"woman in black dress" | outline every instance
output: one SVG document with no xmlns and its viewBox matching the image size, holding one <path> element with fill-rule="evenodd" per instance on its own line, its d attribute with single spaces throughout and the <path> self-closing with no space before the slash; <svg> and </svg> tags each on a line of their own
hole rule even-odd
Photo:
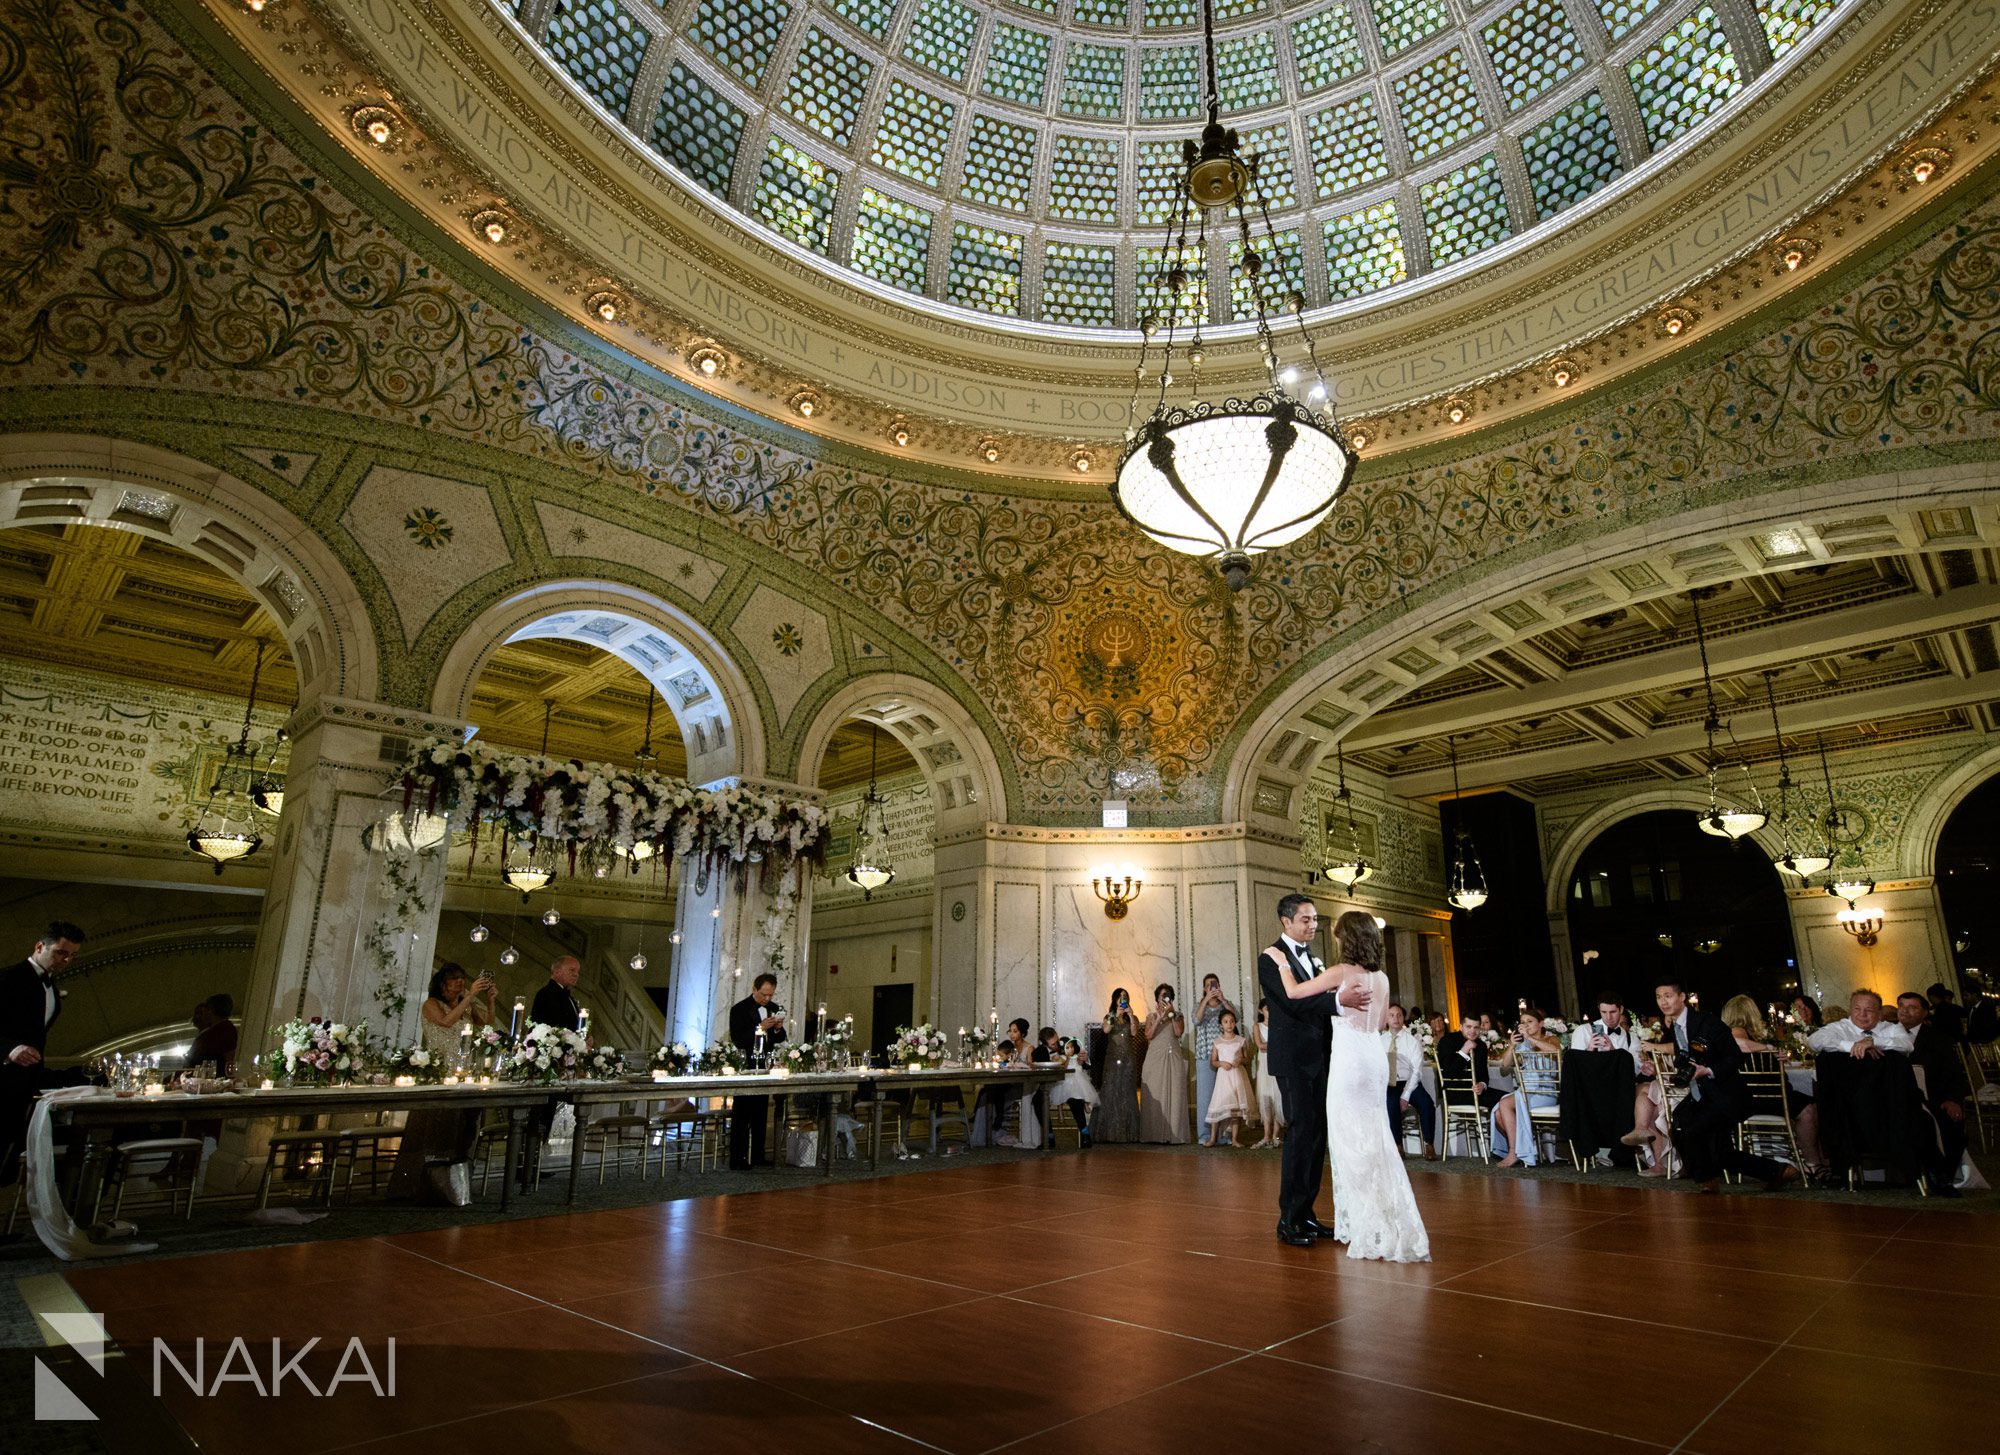
<svg viewBox="0 0 2000 1455">
<path fill-rule="evenodd" d="M 1114 991 L 1103 1024 L 1106 1042 L 1102 1060 L 1101 1106 L 1092 1122 L 1092 1142 L 1096 1145 L 1137 1142 L 1139 1132 L 1138 1094 L 1140 1070 L 1145 1052 L 1144 1022 L 1132 1014 L 1129 992 L 1122 986 Z"/>
</svg>

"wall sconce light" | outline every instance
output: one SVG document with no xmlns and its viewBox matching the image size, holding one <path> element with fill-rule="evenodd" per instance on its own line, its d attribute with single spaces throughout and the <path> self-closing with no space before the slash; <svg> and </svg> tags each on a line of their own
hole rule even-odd
<svg viewBox="0 0 2000 1455">
<path fill-rule="evenodd" d="M 823 411 L 823 403 L 819 394 L 814 389 L 806 388 L 797 391 L 791 396 L 789 402 L 792 409 L 802 417 L 809 419 Z"/>
<path fill-rule="evenodd" d="M 980 443 L 979 450 L 980 457 L 989 463 L 996 463 L 1000 457 L 1000 450 L 997 441 L 991 438 L 987 438 Z"/>
<path fill-rule="evenodd" d="M 1104 904 L 1106 917 L 1116 922 L 1127 916 L 1130 903 L 1138 898 L 1144 884 L 1131 868 L 1116 869 L 1105 867 L 1094 872 L 1092 882 L 1093 891 Z"/>
<path fill-rule="evenodd" d="M 1464 396 L 1453 396 L 1444 401 L 1443 410 L 1450 424 L 1455 425 L 1462 424 L 1473 412 L 1472 403 Z"/>
<path fill-rule="evenodd" d="M 899 447 L 907 447 L 910 442 L 911 436 L 905 416 L 898 415 L 893 418 L 890 434 L 891 439 Z"/>
<path fill-rule="evenodd" d="M 1837 919 L 1844 931 L 1854 938 L 1858 944 L 1864 947 L 1873 947 L 1877 942 L 1884 923 L 1880 911 L 1875 909 L 1862 909 L 1851 906 L 1838 912 Z"/>
<path fill-rule="evenodd" d="M 1375 437 L 1375 430 L 1370 424 L 1349 420 L 1347 424 L 1348 441 L 1357 454 L 1365 450 Z"/>
<path fill-rule="evenodd" d="M 1075 472 L 1081 474 L 1087 474 L 1095 467 L 1095 459 L 1092 453 L 1086 449 L 1079 448 L 1070 455 L 1070 464 Z"/>
</svg>

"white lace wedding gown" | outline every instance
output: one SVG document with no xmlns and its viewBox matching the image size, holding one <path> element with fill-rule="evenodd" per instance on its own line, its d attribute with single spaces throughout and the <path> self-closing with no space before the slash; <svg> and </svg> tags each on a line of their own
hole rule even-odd
<svg viewBox="0 0 2000 1455">
<path fill-rule="evenodd" d="M 1346 1245 L 1348 1258 L 1406 1262 L 1430 1261 L 1428 1239 L 1401 1156 L 1389 1129 L 1385 1108 L 1388 1077 L 1385 1045 L 1381 1037 L 1383 1014 L 1392 997 L 1386 976 L 1380 972 L 1363 972 L 1372 997 L 1366 1011 L 1343 1009 L 1334 1021 L 1328 1096 L 1328 1149 L 1333 1181 L 1336 1239 Z"/>
</svg>

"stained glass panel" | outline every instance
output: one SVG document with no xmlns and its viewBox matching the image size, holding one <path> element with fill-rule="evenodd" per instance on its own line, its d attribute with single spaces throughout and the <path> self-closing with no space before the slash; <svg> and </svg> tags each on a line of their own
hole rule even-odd
<svg viewBox="0 0 2000 1455">
<path fill-rule="evenodd" d="M 768 142 L 760 173 L 755 203 L 759 216 L 780 235 L 822 254 L 828 253 L 831 219 L 840 175 L 818 160 L 774 136 Z"/>
<path fill-rule="evenodd" d="M 1651 142 L 1656 148 L 1701 122 L 1741 87 L 1742 81 L 1734 54 L 1713 10 L 1705 5 L 1666 32 L 1654 46 L 1628 63 L 1627 69 Z"/>
<path fill-rule="evenodd" d="M 1125 75 L 1125 52 L 1121 47 L 1072 41 L 1066 50 L 1061 109 L 1070 115 L 1115 119 L 1122 117 Z"/>
<path fill-rule="evenodd" d="M 987 93 L 1025 106 L 1037 108 L 1041 106 L 1047 82 L 1051 55 L 1051 38 L 1045 33 L 1001 22 L 996 26 L 989 46 L 983 88 Z"/>
<path fill-rule="evenodd" d="M 1116 138 L 1090 138 L 1058 135 L 1055 139 L 1050 185 L 1049 216 L 1066 220 L 1106 223 L 1117 221 L 1121 144 Z"/>
<path fill-rule="evenodd" d="M 1575 31 L 1559 0 L 1528 0 L 1486 26 L 1483 31 L 1487 54 L 1510 111 L 1526 104 L 1581 67 L 1587 60 Z"/>
<path fill-rule="evenodd" d="M 876 164 L 910 179 L 935 187 L 939 185 L 955 111 L 953 103 L 919 90 L 892 76 L 871 158 Z"/>
<path fill-rule="evenodd" d="M 1496 158 L 1490 153 L 1419 187 L 1433 267 L 1443 267 L 1502 241 L 1511 234 L 1511 222 L 1503 184 Z"/>
<path fill-rule="evenodd" d="M 948 297 L 954 302 L 989 313 L 1019 316 L 1022 240 L 1021 236 L 961 222 L 954 224 L 949 264 Z"/>
<path fill-rule="evenodd" d="M 1291 29 L 1299 86 L 1302 93 L 1310 94 L 1361 72 L 1363 61 L 1355 21 L 1346 3 L 1337 3 L 1294 23 Z"/>
<path fill-rule="evenodd" d="M 853 52 L 817 28 L 809 30 L 788 80 L 782 105 L 793 117 L 844 148 L 852 141 L 853 128 L 873 70 L 873 62 Z"/>
<path fill-rule="evenodd" d="M 791 12 L 790 0 L 700 0 L 688 24 L 688 33 L 702 49 L 752 87 L 759 85 Z"/>
<path fill-rule="evenodd" d="M 1036 130 L 976 113 L 972 119 L 965 159 L 962 195 L 983 205 L 1025 212 L 1035 167 Z"/>
<path fill-rule="evenodd" d="M 931 212 L 864 186 L 854 228 L 850 264 L 863 273 L 917 294 L 925 290 L 930 233 L 933 219 Z"/>
<path fill-rule="evenodd" d="M 633 84 L 650 39 L 648 32 L 630 17 L 616 0 L 574 0 L 570 6 L 553 17 L 544 43 L 549 53 L 579 84 L 614 116 L 622 117 L 631 100 Z"/>
<path fill-rule="evenodd" d="M 1412 158 L 1418 161 L 1466 141 L 1486 128 L 1471 78 L 1457 49 L 1453 49 L 1395 80 L 1398 111 Z"/>
<path fill-rule="evenodd" d="M 1615 131 L 1600 95 L 1593 90 L 1569 105 L 1524 137 L 1522 147 L 1540 215 L 1545 219 L 1578 202 L 1620 174 L 1622 167 Z"/>
<path fill-rule="evenodd" d="M 1307 148 L 1311 157 L 1317 197 L 1323 198 L 1388 176 L 1389 169 L 1373 95 L 1366 92 L 1307 117 Z"/>
<path fill-rule="evenodd" d="M 1354 297 L 1399 283 L 1407 277 L 1407 266 L 1400 234 L 1400 221 L 1394 203 L 1386 201 L 1337 218 L 1326 224 L 1324 235 L 1330 302 Z"/>
<path fill-rule="evenodd" d="M 1117 254 L 1116 246 L 1054 241 L 1045 249 L 1041 317 L 1053 322 L 1087 326 L 1111 326 L 1116 322 Z"/>
<path fill-rule="evenodd" d="M 745 121 L 744 113 L 678 62 L 668 72 L 653 131 L 653 144 L 664 156 L 720 196 L 726 195 Z"/>
</svg>

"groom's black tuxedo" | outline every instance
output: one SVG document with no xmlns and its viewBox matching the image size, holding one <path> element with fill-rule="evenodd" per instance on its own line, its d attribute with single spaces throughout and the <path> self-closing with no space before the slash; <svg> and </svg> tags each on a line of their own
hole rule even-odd
<svg viewBox="0 0 2000 1455">
<path fill-rule="evenodd" d="M 1283 1144 L 1280 1198 L 1280 1229 L 1299 1228 L 1313 1219 L 1315 1202 L 1327 1160 L 1326 1106 L 1330 1060 L 1332 1018 L 1340 1012 L 1337 997 L 1329 992 L 1294 1000 L 1287 994 L 1287 983 L 1311 979 L 1315 971 L 1295 953 L 1282 935 L 1258 960 L 1259 984 L 1270 1011 L 1267 1055 L 1272 1074 L 1279 1084 L 1287 1126 Z"/>
</svg>

